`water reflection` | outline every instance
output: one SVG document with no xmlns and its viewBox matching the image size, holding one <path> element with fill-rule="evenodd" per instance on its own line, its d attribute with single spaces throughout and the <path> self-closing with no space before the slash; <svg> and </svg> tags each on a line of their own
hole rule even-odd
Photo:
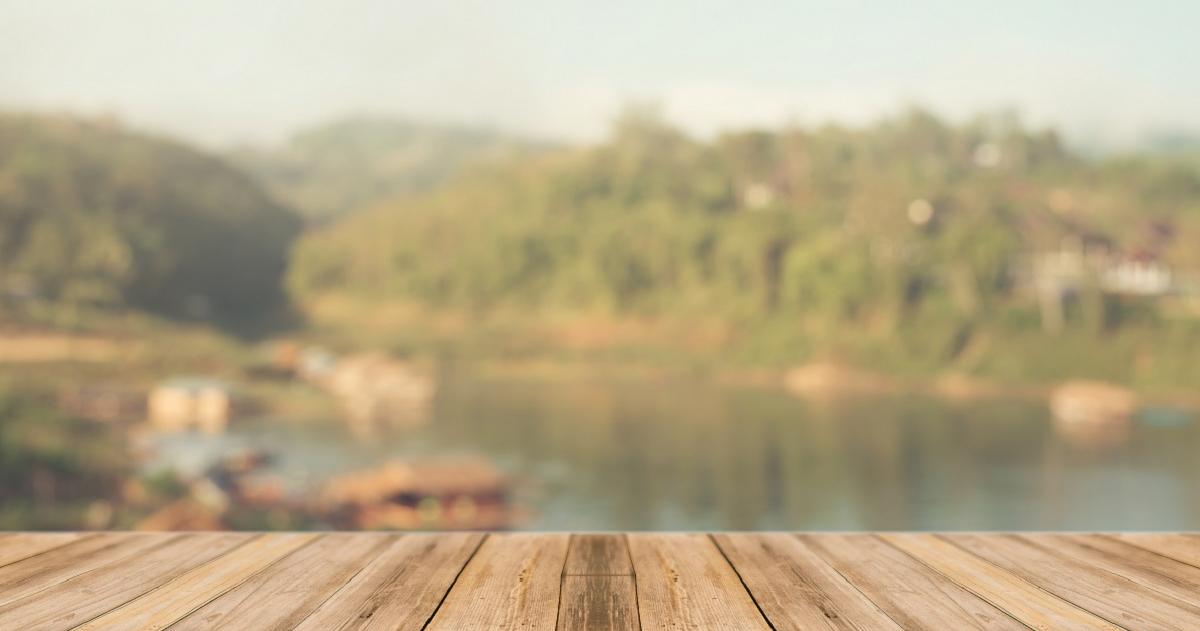
<svg viewBox="0 0 1200 631">
<path fill-rule="evenodd" d="M 1055 417 L 1054 426 L 1056 432 L 1065 442 L 1080 448 L 1104 451 L 1118 448 L 1127 444 L 1130 439 L 1132 431 L 1132 423 L 1130 417 L 1101 419 L 1085 422 Z"/>
<path fill-rule="evenodd" d="M 923 397 L 902 396 L 806 401 L 772 390 L 726 388 L 685 382 L 555 381 L 491 380 L 460 376 L 448 379 L 439 392 L 430 424 L 360 440 L 336 425 L 302 425 L 267 422 L 235 427 L 231 435 L 213 440 L 268 446 L 279 455 L 278 472 L 293 485 L 313 485 L 335 473 L 371 466 L 393 458 L 477 454 L 490 459 L 522 482 L 517 496 L 535 512 L 521 527 L 540 529 L 1192 529 L 1200 527 L 1200 501 L 1194 488 L 1200 469 L 1194 458 L 1200 439 L 1195 423 L 1156 426 L 1132 420 L 1119 431 L 1088 434 L 1053 423 L 1043 401 L 948 402 Z M 163 457 L 197 447 L 193 441 L 166 439 Z"/>
</svg>

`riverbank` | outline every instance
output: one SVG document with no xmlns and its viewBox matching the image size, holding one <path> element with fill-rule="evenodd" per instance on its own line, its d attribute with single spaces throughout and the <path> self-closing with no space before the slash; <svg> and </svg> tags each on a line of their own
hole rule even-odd
<svg viewBox="0 0 1200 631">
<path fill-rule="evenodd" d="M 1052 335 L 1034 327 L 995 322 L 992 326 L 964 329 L 897 324 L 827 327 L 802 319 L 737 322 L 707 315 L 634 317 L 554 310 L 490 309 L 478 312 L 327 294 L 307 300 L 299 306 L 306 324 L 297 334 L 308 341 L 344 351 L 370 349 L 464 365 L 510 365 L 539 372 L 605 370 L 705 375 L 717 380 L 776 385 L 789 370 L 813 364 L 835 364 L 845 378 L 837 388 L 855 390 L 920 390 L 950 397 L 1004 396 L 1043 397 L 1056 385 L 1075 379 L 1104 381 L 1130 388 L 1149 398 L 1200 404 L 1200 392 L 1193 392 L 1200 369 L 1200 328 L 1182 323 L 1105 331 L 1073 329 Z"/>
<path fill-rule="evenodd" d="M 482 360 L 469 368 L 481 376 L 546 382 L 613 381 L 675 381 L 706 382 L 721 386 L 785 391 L 800 398 L 830 400 L 868 396 L 888 396 L 911 395 L 934 398 L 948 402 L 965 402 L 993 400 L 1049 401 L 1056 388 L 1069 381 L 1051 384 L 1017 384 L 1000 382 L 957 373 L 948 373 L 926 378 L 896 376 L 824 362 L 816 362 L 789 369 L 754 368 L 672 367 L 653 365 L 532 359 L 517 361 Z M 1142 404 L 1151 407 L 1166 407 L 1200 412 L 1200 393 L 1185 391 L 1135 391 Z"/>
<path fill-rule="evenodd" d="M 566 313 L 531 315 L 500 310 L 482 314 L 430 310 L 393 302 L 366 305 L 360 301 L 334 297 L 304 306 L 304 323 L 281 338 L 294 346 L 324 347 L 337 354 L 381 353 L 418 361 L 432 373 L 461 371 L 553 381 L 603 379 L 680 380 L 729 386 L 782 389 L 803 397 L 827 398 L 866 395 L 915 394 L 949 400 L 1001 399 L 1046 400 L 1057 386 L 1077 378 L 1102 381 L 1129 388 L 1147 405 L 1200 410 L 1200 392 L 1188 386 L 1189 364 L 1174 356 L 1166 357 L 1145 346 L 1133 353 L 1127 340 L 1115 338 L 1109 348 L 1096 349 L 1087 367 L 1072 367 L 1083 360 L 1064 356 L 1056 366 L 1022 370 L 1039 358 L 1023 350 L 1037 345 L 1033 339 L 1013 340 L 1005 345 L 984 340 L 962 352 L 956 361 L 938 365 L 919 355 L 908 358 L 878 333 L 864 332 L 856 346 L 831 338 L 826 345 L 834 350 L 796 345 L 763 355 L 749 352 L 771 332 L 741 332 L 714 319 L 686 322 L 668 319 L 605 318 Z M 180 323 L 134 314 L 89 318 L 89 327 L 64 330 L 54 326 L 8 327 L 1 333 L 0 376 L 45 387 L 60 383 L 120 383 L 145 389 L 175 375 L 203 375 L 222 379 L 243 389 L 260 403 L 261 414 L 290 421 L 337 416 L 335 402 L 315 390 L 276 375 L 271 356 L 272 340 L 242 340 L 207 325 Z M 1097 342 L 1066 336 L 1037 352 L 1070 354 Z M 1178 366 L 1169 380 L 1159 379 L 1164 366 Z M 1185 343 L 1175 355 L 1187 354 Z"/>
</svg>

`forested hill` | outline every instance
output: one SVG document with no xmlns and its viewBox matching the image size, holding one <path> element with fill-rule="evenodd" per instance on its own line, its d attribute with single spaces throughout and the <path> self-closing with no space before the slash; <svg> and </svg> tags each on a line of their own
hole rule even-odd
<svg viewBox="0 0 1200 631">
<path fill-rule="evenodd" d="M 231 159 L 278 197 L 315 222 L 329 221 L 378 201 L 430 190 L 466 168 L 500 158 L 528 155 L 547 149 L 545 145 L 519 139 L 485 129 L 419 123 L 387 118 L 353 117 L 330 122 L 298 133 L 282 146 L 275 148 L 242 148 L 230 154 Z"/>
<path fill-rule="evenodd" d="M 149 309 L 173 315 L 244 317 L 273 308 L 283 299 L 279 281 L 286 267 L 287 252 L 301 224 L 294 214 L 275 203 L 246 176 L 218 158 L 169 141 L 129 131 L 116 124 L 63 116 L 0 114 L 0 299 L 35 298 L 58 302 Z"/>
<path fill-rule="evenodd" d="M 633 110 L 618 120 L 609 141 L 590 148 L 545 148 L 491 134 L 357 119 L 299 136 L 283 153 L 259 163 L 257 180 L 218 157 L 104 122 L 57 116 L 0 114 L 0 304 L 29 300 L 147 309 L 173 315 L 249 318 L 282 304 L 284 274 L 292 297 L 309 306 L 330 295 L 349 307 L 354 328 L 379 300 L 465 314 L 511 313 L 533 327 L 528 339 L 543 339 L 535 321 L 548 314 L 590 322 L 669 322 L 721 331 L 705 349 L 714 360 L 789 363 L 827 354 L 890 370 L 958 370 L 1031 380 L 1088 374 L 1125 381 L 1200 378 L 1200 167 L 1190 154 L 1163 151 L 1097 160 L 1075 156 L 1051 131 L 1026 129 L 1008 115 L 953 125 L 917 110 L 860 129 L 832 126 L 732 133 L 705 142 L 688 137 L 647 111 Z M 293 249 L 302 221 L 255 182 L 264 181 L 317 218 Z M 1064 280 L 1038 272 L 1036 261 L 1078 261 L 1082 273 Z M 1099 282 L 1127 261 L 1134 276 L 1106 282 L 1143 284 L 1123 293 Z M 1061 312 L 1047 316 L 1046 279 L 1062 287 Z M 1137 275 L 1146 270 L 1168 270 L 1169 288 Z"/>
<path fill-rule="evenodd" d="M 706 143 L 690 139 L 648 113 L 633 111 L 618 122 L 611 140 L 599 147 L 515 161 L 456 180 L 439 192 L 386 205 L 304 237 L 295 254 L 290 285 L 302 299 L 333 293 L 468 310 L 502 307 L 534 314 L 549 310 L 620 316 L 718 318 L 733 324 L 735 342 L 754 356 L 780 361 L 826 351 L 871 358 L 880 351 L 925 366 L 991 367 L 1011 375 L 1055 352 L 1072 362 L 1071 343 L 1090 352 L 1101 334 L 1117 333 L 1113 362 L 1133 361 L 1133 354 L 1197 342 L 1195 319 L 1171 323 L 1156 300 L 1133 300 L 1087 292 L 1067 304 L 1066 332 L 1053 338 L 1044 334 L 1027 275 L 1029 258 L 1079 244 L 1103 243 L 1112 257 L 1147 257 L 1183 271 L 1200 269 L 1200 178 L 1195 168 L 1168 160 L 1130 157 L 1093 161 L 1074 156 L 1051 131 L 1029 131 L 1005 115 L 953 126 L 918 110 L 860 129 L 837 127 L 729 134 Z"/>
</svg>

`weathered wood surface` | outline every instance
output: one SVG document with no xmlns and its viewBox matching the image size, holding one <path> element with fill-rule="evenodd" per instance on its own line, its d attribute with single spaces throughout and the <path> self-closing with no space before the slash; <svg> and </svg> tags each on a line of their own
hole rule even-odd
<svg viewBox="0 0 1200 631">
<path fill-rule="evenodd" d="M 804 538 L 812 550 L 872 602 L 904 629 L 911 631 L 923 630 L 938 631 L 949 629 L 962 630 L 1026 630 L 1025 626 L 984 600 L 913 558 L 870 534 L 826 535 Z"/>
<path fill-rule="evenodd" d="M 133 631 L 141 629 L 164 629 L 210 601 L 222 595 L 313 540 L 317 535 L 290 533 L 270 536 L 260 536 L 212 560 L 175 577 L 153 590 L 76 628 L 80 631 Z"/>
<path fill-rule="evenodd" d="M 453 533 L 444 535 L 414 534 L 394 536 L 387 547 L 346 584 L 297 627 L 304 631 L 370 631 L 378 629 L 421 629 L 431 619 L 465 565 L 477 550 L 484 537 L 479 534 Z"/>
<path fill-rule="evenodd" d="M 144 536 L 125 533 L 115 533 L 84 537 L 57 548 L 53 554 L 32 554 L 22 562 L 0 567 L 0 605 L 4 605 L 105 565 L 146 551 L 175 537 L 171 535 Z"/>
<path fill-rule="evenodd" d="M 19 533 L 8 535 L 0 540 L 0 567 L 40 553 L 50 549 L 64 545 L 85 536 L 77 533 Z"/>
<path fill-rule="evenodd" d="M 364 630 L 483 629 L 558 630 L 847 629 L 1200 629 L 1200 534 L 797 534 L 793 533 L 619 534 L 161 533 L 0 533 L 0 629 L 41 630 L 242 629 Z"/>
<path fill-rule="evenodd" d="M 600 535 L 572 535 L 563 573 L 557 627 L 561 631 L 568 631 L 578 629 L 613 631 L 632 631 L 640 628 L 635 581 L 633 575 L 633 566 L 626 537 L 620 534 Z"/>
<path fill-rule="evenodd" d="M 1042 539 L 1040 543 L 1013 535 L 955 535 L 949 538 L 953 543 L 1040 588 L 1048 593 L 1070 602 L 1130 631 L 1143 629 L 1147 630 L 1182 631 L 1200 629 L 1200 608 L 1154 590 L 1147 589 L 1126 578 L 1059 551 L 1054 540 Z"/>
<path fill-rule="evenodd" d="M 935 535 L 883 534 L 886 541 L 958 584 L 1005 611 L 1031 628 L 1047 631 L 1097 629 L 1116 631 L 1121 630 L 1102 618 L 1044 591 L 1019 577 Z"/>
<path fill-rule="evenodd" d="M 552 631 L 556 628 L 562 573 L 568 550 L 569 536 L 564 534 L 504 534 L 490 536 L 482 545 L 463 571 L 428 627 L 432 630 L 457 631 L 487 631 L 497 629 L 517 629 L 533 631 Z"/>
<path fill-rule="evenodd" d="M 652 534 L 632 534 L 628 536 L 633 562 L 640 616 L 644 627 L 652 629 L 690 629 L 765 630 L 769 628 L 751 597 L 742 586 L 737 573 L 709 538 L 702 535 Z"/>
<path fill-rule="evenodd" d="M 147 535 L 158 539 L 151 548 L 129 557 L 112 561 L 98 568 L 72 577 L 29 595 L 0 606 L 0 629 L 47 630 L 65 630 L 75 628 L 98 616 L 122 607 L 186 572 L 218 558 L 250 540 L 248 535 L 222 533 L 211 535 L 189 534 L 173 536 Z"/>
<path fill-rule="evenodd" d="M 764 613 L 777 629 L 795 630 L 806 629 L 875 629 L 900 631 L 900 627 L 799 538 L 790 534 L 764 534 L 716 535 L 716 540 L 745 583 Z"/>
<path fill-rule="evenodd" d="M 172 631 L 204 631 L 214 629 L 265 629 L 294 628 L 343 587 L 391 542 L 393 538 L 383 535 L 328 534 L 282 559 L 218 597 L 211 600 L 172 626 Z"/>
</svg>

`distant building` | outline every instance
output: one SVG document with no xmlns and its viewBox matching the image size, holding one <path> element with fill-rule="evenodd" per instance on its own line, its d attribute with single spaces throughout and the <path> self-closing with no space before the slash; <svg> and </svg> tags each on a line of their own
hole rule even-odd
<svg viewBox="0 0 1200 631">
<path fill-rule="evenodd" d="M 1147 253 L 1136 253 L 1131 256 L 1119 258 L 1111 263 L 1102 271 L 1101 286 L 1105 291 L 1121 294 L 1151 296 L 1161 296 L 1171 292 L 1173 285 L 1172 270 L 1156 257 Z"/>
<path fill-rule="evenodd" d="M 1048 330 L 1059 330 L 1063 324 L 1063 300 L 1090 287 L 1108 294 L 1155 297 L 1163 297 L 1175 293 L 1180 289 L 1173 271 L 1152 249 L 1142 249 L 1124 253 L 1105 237 L 1081 232 L 1063 237 L 1058 248 L 1035 255 L 1032 261 L 1032 281 L 1041 305 L 1043 323 Z"/>
<path fill-rule="evenodd" d="M 181 430 L 194 428 L 213 433 L 222 433 L 243 403 L 238 401 L 230 386 L 219 380 L 207 378 L 177 378 L 159 385 L 150 394 L 148 403 L 149 421 L 157 428 L 168 430 Z"/>
</svg>

